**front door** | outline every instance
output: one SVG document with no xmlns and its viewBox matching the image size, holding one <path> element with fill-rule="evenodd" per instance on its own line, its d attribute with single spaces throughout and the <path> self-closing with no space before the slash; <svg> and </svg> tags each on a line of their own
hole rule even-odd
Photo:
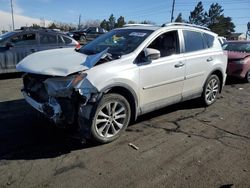
<svg viewBox="0 0 250 188">
<path fill-rule="evenodd" d="M 151 48 L 159 50 L 162 56 L 158 59 L 150 61 L 152 62 L 143 61 L 138 63 L 140 71 L 140 101 L 143 113 L 151 111 L 155 109 L 160 108 L 166 105 L 181 101 L 184 81 L 185 71 L 185 60 L 182 54 L 180 54 L 179 39 L 178 31 L 171 31 L 160 35 L 146 48 Z"/>
</svg>

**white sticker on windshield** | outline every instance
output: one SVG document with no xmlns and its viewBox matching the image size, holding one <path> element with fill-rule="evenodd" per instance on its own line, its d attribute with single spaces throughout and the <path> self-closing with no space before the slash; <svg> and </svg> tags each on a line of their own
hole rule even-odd
<svg viewBox="0 0 250 188">
<path fill-rule="evenodd" d="M 148 33 L 135 32 L 133 32 L 128 35 L 130 36 L 143 37 Z"/>
</svg>

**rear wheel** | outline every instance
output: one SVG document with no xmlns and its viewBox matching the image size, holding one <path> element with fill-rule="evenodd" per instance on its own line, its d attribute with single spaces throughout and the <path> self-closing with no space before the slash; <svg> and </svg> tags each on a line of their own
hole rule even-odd
<svg viewBox="0 0 250 188">
<path fill-rule="evenodd" d="M 220 81 L 217 75 L 211 75 L 206 82 L 206 83 L 204 87 L 202 96 L 202 100 L 205 104 L 206 105 L 208 106 L 214 103 L 216 100 L 219 94 L 220 90 Z"/>
<path fill-rule="evenodd" d="M 249 70 L 246 75 L 245 77 L 245 81 L 248 83 L 250 83 L 250 70 Z"/>
<path fill-rule="evenodd" d="M 104 95 L 102 99 L 98 105 L 92 122 L 91 131 L 92 136 L 95 141 L 102 143 L 107 143 L 112 141 L 118 138 L 122 132 L 126 129 L 130 120 L 131 113 L 130 106 L 127 100 L 122 96 L 118 94 L 106 94 L 108 95 Z"/>
</svg>

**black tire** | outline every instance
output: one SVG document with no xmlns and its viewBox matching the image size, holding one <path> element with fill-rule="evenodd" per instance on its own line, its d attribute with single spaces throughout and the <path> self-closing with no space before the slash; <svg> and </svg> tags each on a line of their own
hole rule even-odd
<svg viewBox="0 0 250 188">
<path fill-rule="evenodd" d="M 204 105 L 209 106 L 213 104 L 216 100 L 220 92 L 221 86 L 221 82 L 217 75 L 213 75 L 215 74 L 211 75 L 210 75 L 206 82 L 204 86 L 202 95 L 201 99 Z"/>
<path fill-rule="evenodd" d="M 245 80 L 248 84 L 249 82 L 250 84 L 250 70 L 246 73 Z"/>
<path fill-rule="evenodd" d="M 129 123 L 131 115 L 131 111 L 130 106 L 127 100 L 122 96 L 118 94 L 105 94 L 95 109 L 94 116 L 91 123 L 91 135 L 93 139 L 99 143 L 108 143 L 118 138 L 121 134 L 127 127 Z"/>
</svg>

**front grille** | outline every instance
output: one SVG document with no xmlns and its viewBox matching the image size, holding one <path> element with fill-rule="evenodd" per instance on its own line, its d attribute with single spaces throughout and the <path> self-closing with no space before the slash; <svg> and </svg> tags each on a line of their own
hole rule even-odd
<svg viewBox="0 0 250 188">
<path fill-rule="evenodd" d="M 44 76 L 32 74 L 28 74 L 23 77 L 23 79 L 24 89 L 30 97 L 37 101 L 38 102 L 43 103 L 48 102 L 49 97 L 45 88 L 43 81 L 50 77 L 46 76 Z"/>
</svg>

